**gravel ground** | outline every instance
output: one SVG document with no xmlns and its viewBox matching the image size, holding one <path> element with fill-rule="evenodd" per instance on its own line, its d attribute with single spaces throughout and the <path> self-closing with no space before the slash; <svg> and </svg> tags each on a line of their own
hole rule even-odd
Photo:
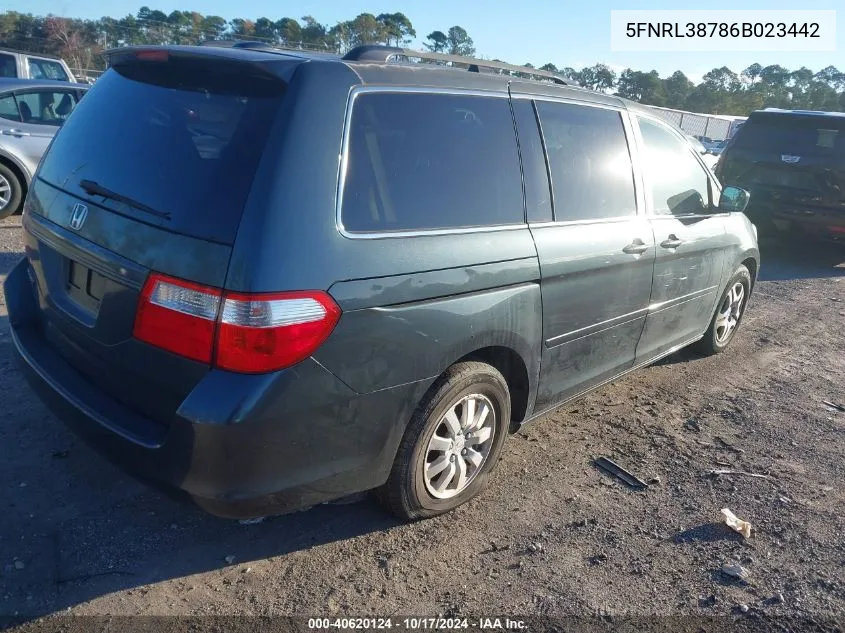
<svg viewBox="0 0 845 633">
<path fill-rule="evenodd" d="M 31 393 L 16 369 L 1 295 L 0 311 L 0 615 L 33 619 L 54 613 L 130 615 L 208 614 L 303 615 L 473 614 L 650 616 L 669 615 L 779 614 L 827 618 L 845 616 L 845 414 L 823 406 L 822 401 L 845 402 L 845 250 L 811 245 L 788 251 L 777 243 L 763 245 L 763 271 L 739 335 L 728 352 L 705 360 L 685 351 L 549 414 L 509 440 L 488 491 L 448 516 L 410 525 L 397 524 L 369 500 L 347 505 L 328 505 L 251 525 L 214 518 L 136 483 L 81 444 L 55 420 Z M 0 281 L 22 253 L 20 219 L 0 220 Z M 633 491 L 592 466 L 598 455 L 608 455 L 646 480 L 660 479 L 644 491 Z M 720 524 L 720 510 L 726 506 L 754 525 L 750 540 Z M 739 564 L 749 572 L 744 582 L 721 572 L 724 564 Z M 729 469 L 767 476 L 711 475 L 713 469 Z"/>
</svg>

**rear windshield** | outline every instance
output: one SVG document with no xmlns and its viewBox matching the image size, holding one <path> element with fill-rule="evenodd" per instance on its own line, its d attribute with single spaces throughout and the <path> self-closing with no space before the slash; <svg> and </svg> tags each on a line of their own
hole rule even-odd
<svg viewBox="0 0 845 633">
<path fill-rule="evenodd" d="M 775 154 L 805 157 L 834 158 L 845 159 L 845 118 L 839 120 L 832 118 L 775 115 L 766 117 L 753 118 L 737 132 L 732 146 L 736 148 Z"/>
<path fill-rule="evenodd" d="M 140 220 L 177 232 L 231 245 L 270 129 L 283 97 L 283 82 L 249 74 L 243 67 L 223 68 L 230 65 L 172 58 L 167 62 L 150 62 L 112 68 L 104 74 L 81 101 L 56 138 L 41 167 L 40 176 L 48 182 Z M 137 204 L 133 205 L 87 193 L 80 187 L 80 181 L 90 181 Z"/>
</svg>

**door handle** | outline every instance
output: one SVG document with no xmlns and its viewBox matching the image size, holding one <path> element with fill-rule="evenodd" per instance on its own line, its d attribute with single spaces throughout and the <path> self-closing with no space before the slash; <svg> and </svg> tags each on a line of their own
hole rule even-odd
<svg viewBox="0 0 845 633">
<path fill-rule="evenodd" d="M 677 236 L 673 234 L 670 234 L 667 239 L 660 243 L 660 246 L 667 249 L 676 248 L 683 244 L 683 240 L 677 238 Z"/>
<path fill-rule="evenodd" d="M 629 254 L 634 254 L 638 255 L 641 254 L 650 248 L 650 246 L 646 244 L 639 238 L 635 238 L 632 243 L 626 246 L 622 249 L 624 253 Z"/>
<path fill-rule="evenodd" d="M 31 136 L 31 134 L 22 130 L 14 129 L 4 129 L 0 132 L 4 135 L 20 137 L 26 137 Z"/>
</svg>

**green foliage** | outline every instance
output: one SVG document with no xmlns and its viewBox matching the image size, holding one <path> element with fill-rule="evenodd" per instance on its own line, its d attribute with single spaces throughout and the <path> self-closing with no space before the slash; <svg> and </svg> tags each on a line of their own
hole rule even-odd
<svg viewBox="0 0 845 633">
<path fill-rule="evenodd" d="M 596 90 L 608 90 L 616 85 L 617 77 L 614 71 L 604 64 L 597 64 L 594 66 L 584 68 L 572 77 L 578 81 L 580 86 Z"/>
<path fill-rule="evenodd" d="M 103 69 L 105 61 L 101 54 L 104 49 L 135 44 L 196 44 L 210 39 L 246 38 L 289 47 L 330 51 L 342 54 L 358 44 L 379 43 L 401 47 L 409 45 L 418 36 L 409 18 L 401 12 L 379 14 L 361 13 L 354 18 L 331 26 L 322 24 L 313 17 L 271 19 L 267 17 L 225 19 L 218 16 L 175 10 L 168 14 L 143 6 L 134 14 L 120 18 L 106 17 L 95 20 L 41 16 L 13 11 L 0 12 L 0 46 L 62 56 L 73 69 Z M 628 68 L 618 74 L 607 65 L 599 64 L 581 69 L 547 63 L 540 69 L 558 72 L 584 87 L 611 93 L 647 104 L 708 113 L 744 115 L 755 109 L 773 107 L 845 111 L 845 73 L 833 66 L 814 71 L 804 67 L 793 70 L 777 65 L 752 64 L 739 73 L 726 67 L 711 69 L 697 86 L 680 70 L 663 79 L 656 71 L 645 72 Z M 473 41 L 464 27 L 455 25 L 445 31 L 435 30 L 427 35 L 422 44 L 427 50 L 471 57 L 477 52 Z"/>
<path fill-rule="evenodd" d="M 388 45 L 402 46 L 410 43 L 416 36 L 416 32 L 407 16 L 400 12 L 389 14 L 384 13 L 379 15 L 376 19 L 381 26 L 382 30 L 381 34 Z"/>
<path fill-rule="evenodd" d="M 448 52 L 453 55 L 470 56 L 475 54 L 474 42 L 465 29 L 459 26 L 452 26 L 447 33 L 447 40 Z"/>
<path fill-rule="evenodd" d="M 653 70 L 648 73 L 627 69 L 620 74 L 617 86 L 617 95 L 649 105 L 667 106 L 663 80 L 661 80 L 657 71 Z"/>
<path fill-rule="evenodd" d="M 424 47 L 433 52 L 441 53 L 446 52 L 448 44 L 448 38 L 446 34 L 441 31 L 434 31 L 426 37 L 426 40 L 423 44 Z"/>
</svg>

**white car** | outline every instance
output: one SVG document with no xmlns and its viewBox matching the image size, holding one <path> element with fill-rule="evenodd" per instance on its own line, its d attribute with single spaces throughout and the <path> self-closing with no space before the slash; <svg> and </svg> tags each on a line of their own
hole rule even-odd
<svg viewBox="0 0 845 633">
<path fill-rule="evenodd" d="M 25 79 L 62 81 L 76 83 L 76 79 L 65 61 L 60 58 L 46 55 L 25 53 L 11 49 L 0 49 L 0 77 Z"/>
</svg>

